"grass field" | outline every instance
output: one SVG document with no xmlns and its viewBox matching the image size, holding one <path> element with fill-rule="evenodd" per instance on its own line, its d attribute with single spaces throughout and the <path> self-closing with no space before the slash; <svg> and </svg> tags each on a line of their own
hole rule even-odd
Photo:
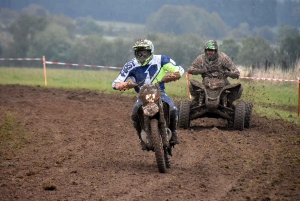
<svg viewBox="0 0 300 201">
<path fill-rule="evenodd" d="M 51 68 L 47 69 L 47 86 L 45 86 L 44 72 L 43 69 L 31 68 L 12 68 L 0 67 L 0 84 L 4 85 L 9 84 L 15 84 L 46 87 L 53 88 L 62 88 L 83 89 L 94 90 L 109 93 L 118 93 L 121 95 L 136 96 L 135 90 L 123 91 L 119 91 L 113 90 L 111 86 L 112 82 L 118 75 L 119 71 L 113 70 L 90 70 L 52 69 Z M 254 113 L 274 119 L 282 119 L 299 124 L 300 124 L 300 117 L 298 117 L 298 83 L 292 82 L 255 81 L 243 79 L 229 81 L 233 83 L 241 82 L 244 89 L 243 94 L 241 99 L 251 101 L 254 106 Z M 166 93 L 175 100 L 188 99 L 187 78 L 186 80 L 185 74 L 179 81 L 166 84 Z M 201 79 L 200 76 L 193 76 L 192 79 Z"/>
</svg>

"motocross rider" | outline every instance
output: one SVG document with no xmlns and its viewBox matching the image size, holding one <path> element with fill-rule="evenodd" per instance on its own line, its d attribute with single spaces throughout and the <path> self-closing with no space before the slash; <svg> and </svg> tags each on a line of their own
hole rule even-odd
<svg viewBox="0 0 300 201">
<path fill-rule="evenodd" d="M 205 79 L 209 79 L 209 78 L 213 77 L 213 73 L 217 72 L 221 78 L 225 80 L 226 85 L 230 84 L 227 78 L 228 77 L 232 78 L 233 79 L 238 79 L 240 75 L 240 73 L 233 62 L 225 53 L 221 52 L 218 51 L 218 45 L 216 41 L 214 40 L 210 40 L 208 41 L 207 41 L 204 47 L 204 53 L 199 55 L 192 63 L 190 67 L 188 68 L 187 72 L 190 74 L 194 75 L 201 74 L 202 78 L 202 83 L 204 83 Z M 191 92 L 193 95 L 192 91 Z"/>
<path fill-rule="evenodd" d="M 164 91 L 165 87 L 165 83 L 173 81 L 180 79 L 185 70 L 182 67 L 176 64 L 172 59 L 165 55 L 154 55 L 154 47 L 153 43 L 149 40 L 145 39 L 140 39 L 136 41 L 133 47 L 135 58 L 132 59 L 124 65 L 117 78 L 113 81 L 112 85 L 113 89 L 118 90 L 124 90 L 134 88 L 137 93 L 139 93 L 139 88 L 145 84 L 153 83 L 151 84 L 159 83 L 160 87 L 162 91 L 162 100 L 170 105 L 170 129 L 172 132 L 172 137 L 170 141 L 170 145 L 173 146 L 176 144 L 179 144 L 178 134 L 176 130 L 178 117 L 178 111 L 172 99 L 166 95 Z M 139 98 L 135 103 L 132 109 L 131 120 L 132 118 L 133 125 L 136 130 L 140 140 L 140 144 L 143 150 L 146 150 L 146 145 L 141 139 L 141 128 L 137 113 L 138 109 L 142 105 L 142 101 Z M 166 75 L 166 71 L 170 73 Z"/>
</svg>

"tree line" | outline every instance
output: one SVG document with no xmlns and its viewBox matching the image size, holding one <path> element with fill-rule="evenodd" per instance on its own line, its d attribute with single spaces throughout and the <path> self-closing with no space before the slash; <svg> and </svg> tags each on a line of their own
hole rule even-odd
<svg viewBox="0 0 300 201">
<path fill-rule="evenodd" d="M 165 54 L 169 56 L 185 68 L 187 68 L 196 57 L 203 52 L 204 43 L 209 39 L 217 39 L 219 44 L 220 49 L 230 56 L 236 64 L 256 68 L 262 68 L 279 67 L 285 70 L 293 69 L 299 57 L 300 47 L 300 34 L 298 29 L 290 25 L 277 26 L 276 30 L 260 28 L 251 30 L 247 24 L 242 24 L 239 28 L 229 31 L 225 29 L 226 25 L 217 15 L 207 13 L 205 10 L 194 7 L 186 6 L 177 6 L 173 7 L 169 5 L 163 7 L 151 16 L 144 26 L 139 25 L 135 27 L 123 26 L 119 26 L 118 29 L 112 25 L 105 26 L 98 21 L 91 18 L 78 18 L 74 19 L 61 15 L 52 15 L 39 6 L 29 7 L 26 13 L 19 13 L 6 9 L 1 10 L 0 15 L 0 57 L 28 57 L 35 58 L 45 55 L 48 61 L 55 61 L 73 63 L 78 63 L 96 65 L 123 66 L 123 64 L 133 57 L 133 52 L 131 48 L 136 40 L 141 37 L 151 39 L 155 46 L 155 54 Z M 157 21 L 163 17 L 167 9 L 177 9 L 177 18 L 178 24 L 171 23 L 174 19 L 174 17 L 165 18 L 159 22 Z M 186 23 L 188 19 L 197 18 L 199 17 L 209 20 L 201 22 L 199 28 L 197 23 Z M 152 32 L 145 27 L 157 25 L 157 30 Z M 183 31 L 179 33 L 175 31 L 179 29 Z M 167 26 L 158 27 L 163 23 Z M 167 27 L 168 24 L 173 24 L 174 26 Z M 44 13 L 40 16 L 36 13 Z M 218 32 L 221 35 L 213 35 Z M 11 65 L 17 65 L 12 62 Z M 265 33 L 268 31 L 272 33 Z"/>
<path fill-rule="evenodd" d="M 205 0 L 134 0 L 127 1 L 121 0 L 85 0 L 83 4 L 81 0 L 69 0 L 59 1 L 39 0 L 2 0 L 2 8 L 7 8 L 13 10 L 19 11 L 23 8 L 28 6 L 31 4 L 36 4 L 46 8 L 53 14 L 63 14 L 72 18 L 77 18 L 83 16 L 90 16 L 97 20 L 110 21 L 118 21 L 144 24 L 147 20 L 150 14 L 158 11 L 161 7 L 166 5 L 185 6 L 193 6 L 204 9 L 210 13 L 217 13 L 230 28 L 236 28 L 242 23 L 248 23 L 251 28 L 267 26 L 271 27 L 279 25 L 286 24 L 299 27 L 300 25 L 300 5 L 298 0 L 286 0 L 282 1 L 274 0 L 212 0 L 209 1 Z M 176 15 L 176 11 L 171 11 L 167 14 Z"/>
</svg>

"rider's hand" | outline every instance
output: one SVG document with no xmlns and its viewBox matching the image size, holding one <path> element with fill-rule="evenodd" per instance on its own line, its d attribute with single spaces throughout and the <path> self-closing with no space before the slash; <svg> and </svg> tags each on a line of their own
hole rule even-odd
<svg viewBox="0 0 300 201">
<path fill-rule="evenodd" d="M 190 66 L 187 71 L 189 74 L 195 75 L 208 73 L 208 71 L 206 67 L 201 68 Z"/>
<path fill-rule="evenodd" d="M 175 81 L 179 79 L 181 77 L 180 72 L 173 72 L 175 73 L 171 73 L 169 74 L 164 76 L 160 82 L 168 83 L 169 82 Z"/>
<path fill-rule="evenodd" d="M 225 71 L 223 74 L 227 77 L 234 78 L 232 79 L 237 79 L 239 76 L 239 74 L 233 73 L 229 71 Z"/>
<path fill-rule="evenodd" d="M 127 90 L 135 87 L 139 85 L 133 82 L 129 81 L 130 82 L 120 82 L 116 84 L 115 88 L 118 90 Z"/>
<path fill-rule="evenodd" d="M 127 82 L 127 87 L 130 89 L 135 87 L 139 85 L 138 84 L 131 81 Z"/>
<path fill-rule="evenodd" d="M 229 71 L 225 71 L 222 73 L 226 76 L 229 76 L 230 74 L 230 72 Z"/>
</svg>

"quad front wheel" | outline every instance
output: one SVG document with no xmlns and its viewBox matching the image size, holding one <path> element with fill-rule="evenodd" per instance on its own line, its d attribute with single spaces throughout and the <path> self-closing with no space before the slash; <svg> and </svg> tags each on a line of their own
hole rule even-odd
<svg viewBox="0 0 300 201">
<path fill-rule="evenodd" d="M 251 123 L 252 111 L 253 105 L 252 103 L 248 101 L 244 101 L 245 103 L 245 118 L 244 127 L 248 129 L 251 127 Z"/>
<path fill-rule="evenodd" d="M 184 100 L 183 100 L 179 102 L 178 107 L 178 111 L 179 113 L 178 118 L 178 127 L 181 128 L 186 129 L 190 127 L 190 101 Z"/>
<path fill-rule="evenodd" d="M 233 128 L 236 130 L 240 130 L 240 131 L 244 130 L 245 119 L 245 115 L 246 111 L 245 109 L 246 105 L 244 101 L 240 101 L 236 104 L 235 109 L 234 120 L 233 124 Z"/>
</svg>

